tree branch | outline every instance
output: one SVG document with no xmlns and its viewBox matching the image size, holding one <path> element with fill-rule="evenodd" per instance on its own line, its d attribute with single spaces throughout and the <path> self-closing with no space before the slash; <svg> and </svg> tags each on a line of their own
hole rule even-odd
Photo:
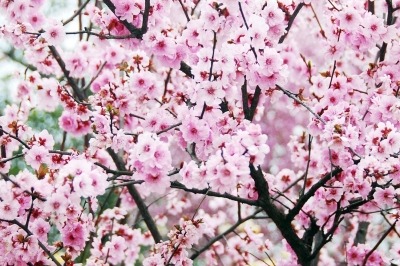
<svg viewBox="0 0 400 266">
<path fill-rule="evenodd" d="M 76 12 L 75 10 L 75 13 L 68 19 L 64 22 L 63 21 L 63 26 L 64 26 L 71 22 L 75 17 L 79 15 L 86 6 L 90 1 L 91 0 L 88 0 L 80 6 Z"/>
<path fill-rule="evenodd" d="M 258 200 L 259 206 L 263 208 L 266 213 L 272 220 L 278 228 L 282 235 L 291 247 L 295 253 L 298 259 L 298 262 L 302 265 L 309 265 L 309 260 L 311 248 L 306 245 L 297 235 L 290 222 L 285 216 L 271 201 L 268 184 L 264 178 L 261 168 L 256 169 L 252 164 L 249 164 L 251 176 L 255 182 L 256 187 L 258 192 Z"/>
<path fill-rule="evenodd" d="M 74 79 L 71 78 L 69 74 L 70 73 L 66 68 L 65 62 L 62 59 L 60 55 L 54 46 L 49 46 L 49 48 L 53 56 L 57 62 L 64 74 L 69 84 L 73 90 L 79 101 L 82 102 L 85 100 L 85 97 L 82 90 L 80 89 L 74 80 Z"/>
<path fill-rule="evenodd" d="M 302 208 L 309 199 L 314 196 L 315 192 L 325 184 L 333 177 L 341 173 L 343 169 L 339 168 L 336 168 L 332 170 L 334 171 L 328 173 L 323 177 L 315 184 L 310 188 L 310 190 L 301 197 L 299 199 L 296 205 L 291 209 L 287 215 L 286 219 L 291 222 L 294 218 L 301 210 Z"/>
<path fill-rule="evenodd" d="M 152 217 L 149 212 L 147 207 L 140 195 L 140 194 L 133 184 L 128 184 L 127 187 L 130 194 L 134 200 L 138 208 L 141 215 L 142 215 L 143 219 L 147 226 L 156 244 L 163 240 L 162 239 L 161 234 L 160 234 L 156 225 Z M 110 148 L 108 148 L 107 151 L 113 160 L 116 165 L 118 170 L 121 171 L 127 171 L 125 164 L 121 158 Z"/>
<path fill-rule="evenodd" d="M 390 227 L 382 236 L 376 244 L 366 255 L 363 261 L 362 266 L 365 266 L 368 260 L 368 259 L 372 254 L 379 246 L 387 236 L 395 227 L 396 224 L 398 220 L 396 220 Z"/>
<path fill-rule="evenodd" d="M 262 209 L 255 211 L 254 213 L 244 218 L 240 219 L 233 225 L 225 231 L 217 236 L 209 240 L 209 242 L 199 250 L 198 250 L 193 254 L 191 255 L 190 259 L 193 260 L 194 260 L 199 256 L 205 251 L 209 249 L 213 244 L 223 238 L 227 235 L 232 232 L 239 226 L 243 223 L 254 218 L 255 218 L 256 215 L 262 211 Z"/>
<path fill-rule="evenodd" d="M 288 24 L 288 25 L 285 30 L 286 30 L 286 33 L 280 38 L 278 43 L 280 44 L 283 43 L 283 42 L 287 36 L 291 28 L 296 17 L 300 11 L 301 9 L 304 5 L 304 3 L 300 3 L 296 8 L 293 13 L 290 17 Z"/>
<path fill-rule="evenodd" d="M 238 202 L 247 204 L 253 206 L 258 206 L 258 205 L 257 201 L 243 198 L 232 195 L 227 193 L 223 193 L 223 194 L 211 191 L 208 189 L 197 189 L 193 188 L 193 189 L 188 188 L 179 182 L 177 181 L 172 181 L 170 187 L 173 188 L 179 189 L 196 194 L 201 194 L 205 195 L 206 194 L 209 196 L 224 198 L 232 200 Z"/>
<path fill-rule="evenodd" d="M 40 247 L 55 264 L 55 265 L 60 266 L 62 266 L 54 256 L 39 239 L 37 239 L 38 243 L 38 244 Z M 0 219 L 0 221 L 3 221 L 8 223 L 17 225 L 18 226 L 28 234 L 28 236 L 32 236 L 33 234 L 28 228 L 18 221 L 14 219 L 15 220 L 8 221 L 10 220 L 6 220 Z"/>
</svg>

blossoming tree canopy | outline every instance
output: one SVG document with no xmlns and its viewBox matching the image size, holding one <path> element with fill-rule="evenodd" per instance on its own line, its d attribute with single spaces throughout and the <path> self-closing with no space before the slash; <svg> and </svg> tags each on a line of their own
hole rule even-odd
<svg viewBox="0 0 400 266">
<path fill-rule="evenodd" d="M 1 265 L 166 265 L 382 265 L 400 265 L 399 225 L 400 149 L 400 45 L 398 20 L 400 0 L 280 0 L 263 1 L 237 0 L 79 0 L 74 10 L 60 18 L 49 15 L 52 0 L 0 0 L 1 15 L 5 24 L 0 27 L 0 35 L 10 46 L 3 51 L 3 67 L 6 59 L 18 63 L 17 83 L 10 83 L 12 94 L 0 112 L 0 236 Z"/>
</svg>

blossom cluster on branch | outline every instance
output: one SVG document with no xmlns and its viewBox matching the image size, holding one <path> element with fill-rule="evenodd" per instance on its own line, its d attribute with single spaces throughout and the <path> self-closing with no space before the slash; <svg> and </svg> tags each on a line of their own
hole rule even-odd
<svg viewBox="0 0 400 266">
<path fill-rule="evenodd" d="M 8 23 L 0 26 L 0 35 L 12 48 L 3 55 L 20 64 L 13 96 L 0 114 L 0 265 L 134 265 L 192 265 L 197 260 L 210 265 L 332 265 L 400 265 L 399 225 L 400 151 L 400 25 L 397 19 L 400 7 L 399 0 L 256 0 L 79 0 L 76 10 L 63 19 L 48 16 L 45 11 L 46 0 L 0 0 L 0 11 Z M 33 117 L 36 112 L 48 114 L 57 130 L 38 128 Z M 23 58 L 16 56 L 17 49 L 23 51 Z M 74 43 L 73 48 L 65 46 L 67 42 Z"/>
</svg>

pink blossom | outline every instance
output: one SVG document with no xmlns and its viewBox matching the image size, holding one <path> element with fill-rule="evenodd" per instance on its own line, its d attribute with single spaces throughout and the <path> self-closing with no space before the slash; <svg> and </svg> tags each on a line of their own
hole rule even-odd
<svg viewBox="0 0 400 266">
<path fill-rule="evenodd" d="M 182 129 L 182 135 L 186 142 L 190 142 L 189 143 L 198 141 L 203 140 L 208 136 L 209 132 L 208 125 L 203 121 L 195 118 L 191 118 L 189 117 L 183 121 L 182 124 L 181 131 Z"/>
<path fill-rule="evenodd" d="M 35 169 L 38 169 L 40 165 L 45 164 L 50 164 L 50 160 L 49 151 L 48 149 L 42 146 L 34 145 L 26 153 L 25 159 L 26 159 L 27 164 L 31 166 Z"/>
<path fill-rule="evenodd" d="M 68 112 L 63 112 L 62 116 L 59 119 L 59 124 L 62 129 L 68 132 L 74 132 L 77 130 L 78 126 L 78 119 L 75 115 Z"/>
<path fill-rule="evenodd" d="M 41 218 L 36 220 L 29 226 L 32 228 L 31 230 L 33 234 L 35 234 L 38 239 L 43 242 L 47 242 L 47 235 L 50 230 L 50 224 L 42 219 Z"/>
<path fill-rule="evenodd" d="M 2 215 L 2 219 L 7 220 L 12 220 L 17 218 L 18 211 L 20 207 L 18 201 L 14 200 L 7 201 L 3 200 L 4 201 L 0 201 L 0 208 Z"/>
<path fill-rule="evenodd" d="M 49 45 L 54 45 L 52 46 L 60 45 L 64 40 L 66 36 L 64 28 L 60 23 L 56 22 L 54 23 L 49 25 L 45 27 L 44 28 L 45 32 L 42 35 Z"/>
<path fill-rule="evenodd" d="M 133 20 L 133 16 L 137 16 L 139 14 L 140 10 L 137 6 L 133 1 L 125 0 L 121 0 L 123 1 L 116 1 L 115 4 L 115 14 L 121 18 L 119 19 L 125 20 L 129 22 L 132 22 Z"/>
<path fill-rule="evenodd" d="M 86 238 L 86 234 L 84 229 L 81 223 L 77 222 L 73 224 L 68 223 L 65 227 L 62 228 L 61 232 L 62 240 L 65 246 L 70 246 L 76 250 L 80 250 L 84 247 Z"/>
</svg>

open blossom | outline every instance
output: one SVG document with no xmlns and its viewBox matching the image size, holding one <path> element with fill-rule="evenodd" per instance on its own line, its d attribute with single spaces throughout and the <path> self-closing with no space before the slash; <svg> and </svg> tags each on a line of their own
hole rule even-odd
<svg viewBox="0 0 400 266">
<path fill-rule="evenodd" d="M 247 265 L 265 264 L 290 265 L 381 265 L 400 264 L 400 248 L 395 227 L 399 218 L 400 150 L 400 56 L 398 16 L 400 1 L 319 1 L 315 0 L 221 1 L 118 0 L 84 1 L 55 20 L 50 0 L 2 0 L 0 4 L 1 19 L 0 36 L 6 42 L 4 56 L 18 63 L 11 68 L 4 67 L 4 75 L 13 78 L 4 80 L 5 92 L 0 122 L 0 265 L 44 265 L 84 263 L 88 265 Z"/>
<path fill-rule="evenodd" d="M 203 120 L 198 119 L 193 117 L 187 117 L 182 123 L 182 128 L 181 126 L 182 134 L 182 135 L 186 142 L 190 143 L 195 142 L 206 139 L 208 137 L 209 133 L 209 127 L 205 121 Z"/>
<path fill-rule="evenodd" d="M 26 156 L 25 156 L 27 164 L 28 164 L 34 168 L 34 169 L 38 169 L 41 164 L 49 164 L 50 162 L 49 150 L 42 146 L 34 145 L 33 147 L 26 152 Z"/>
<path fill-rule="evenodd" d="M 42 36 L 46 40 L 49 45 L 54 45 L 52 46 L 60 45 L 64 40 L 66 36 L 64 27 L 58 22 L 56 22 L 52 24 L 47 24 L 49 25 L 44 28 L 45 31 Z"/>
<path fill-rule="evenodd" d="M 73 222 L 75 223 L 69 223 L 64 227 L 63 227 L 61 232 L 62 238 L 62 240 L 65 246 L 70 246 L 75 249 L 78 250 L 82 249 L 84 246 L 86 239 L 87 236 L 84 228 L 81 223 L 77 222 Z"/>
<path fill-rule="evenodd" d="M 140 10 L 135 2 L 136 1 L 127 0 L 123 0 L 121 1 L 114 1 L 115 3 L 115 14 L 121 18 L 123 20 L 127 20 L 125 21 L 132 22 L 133 20 L 133 16 L 137 16 L 139 14 Z"/>
<path fill-rule="evenodd" d="M 16 200 L 4 201 L 4 200 L 0 202 L 0 210 L 2 214 L 2 215 L 1 219 L 8 220 L 12 220 L 17 218 L 18 210 L 19 212 L 20 205 Z"/>
</svg>

